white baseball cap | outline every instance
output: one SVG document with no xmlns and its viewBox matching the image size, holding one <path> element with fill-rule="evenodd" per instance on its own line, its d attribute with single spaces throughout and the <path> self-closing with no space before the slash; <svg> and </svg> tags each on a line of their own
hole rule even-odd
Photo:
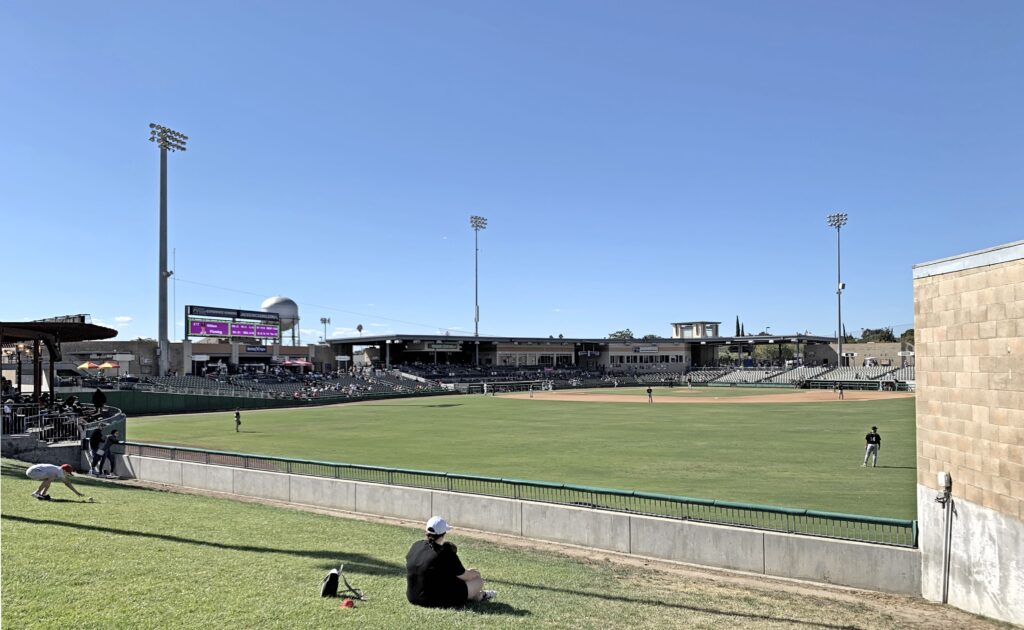
<svg viewBox="0 0 1024 630">
<path fill-rule="evenodd" d="M 442 518 L 438 516 L 433 516 L 427 521 L 425 529 L 428 534 L 439 535 L 443 535 L 450 531 L 451 529 L 450 525 Z"/>
</svg>

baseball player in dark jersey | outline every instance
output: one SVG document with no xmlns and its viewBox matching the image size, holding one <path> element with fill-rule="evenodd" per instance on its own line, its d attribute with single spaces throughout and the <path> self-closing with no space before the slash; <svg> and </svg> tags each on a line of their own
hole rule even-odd
<svg viewBox="0 0 1024 630">
<path fill-rule="evenodd" d="M 881 438 L 877 431 L 877 427 L 873 426 L 870 431 L 866 436 L 866 444 L 864 461 L 861 467 L 866 467 L 869 458 L 873 457 L 872 468 L 877 466 L 878 451 L 880 450 Z"/>
</svg>

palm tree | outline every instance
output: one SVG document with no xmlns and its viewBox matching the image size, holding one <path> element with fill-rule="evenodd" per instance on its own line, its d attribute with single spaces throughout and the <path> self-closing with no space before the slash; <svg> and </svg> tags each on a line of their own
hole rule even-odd
<svg viewBox="0 0 1024 630">
<path fill-rule="evenodd" d="M 362 324 L 358 324 L 356 328 L 356 329 L 360 336 L 364 328 Z"/>
</svg>

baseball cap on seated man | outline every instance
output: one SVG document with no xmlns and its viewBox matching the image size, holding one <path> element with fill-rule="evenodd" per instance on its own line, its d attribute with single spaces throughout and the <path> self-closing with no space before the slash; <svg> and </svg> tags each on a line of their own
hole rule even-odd
<svg viewBox="0 0 1024 630">
<path fill-rule="evenodd" d="M 452 529 L 447 522 L 442 518 L 438 516 L 434 516 L 427 521 L 425 529 L 428 534 L 436 535 L 440 536 L 445 534 Z"/>
</svg>

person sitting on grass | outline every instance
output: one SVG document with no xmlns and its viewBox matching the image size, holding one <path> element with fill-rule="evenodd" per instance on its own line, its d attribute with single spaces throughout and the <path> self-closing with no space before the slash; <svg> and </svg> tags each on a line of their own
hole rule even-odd
<svg viewBox="0 0 1024 630">
<path fill-rule="evenodd" d="M 479 570 L 464 568 L 457 554 L 457 547 L 453 544 L 445 541 L 445 534 L 452 529 L 442 517 L 434 516 L 426 524 L 426 539 L 418 541 L 412 545 L 406 557 L 407 577 L 407 600 L 414 605 L 439 608 L 463 608 L 468 601 L 482 602 L 494 599 L 497 591 L 483 589 L 484 582 Z"/>
<path fill-rule="evenodd" d="M 84 498 L 85 495 L 77 491 L 68 478 L 73 475 L 73 468 L 67 463 L 57 466 L 50 464 L 36 464 L 30 467 L 26 470 L 26 474 L 30 479 L 42 481 L 37 491 L 33 492 L 32 496 L 40 500 L 52 500 L 48 493 L 49 487 L 54 480 L 59 480 L 62 482 L 77 495 Z"/>
</svg>

